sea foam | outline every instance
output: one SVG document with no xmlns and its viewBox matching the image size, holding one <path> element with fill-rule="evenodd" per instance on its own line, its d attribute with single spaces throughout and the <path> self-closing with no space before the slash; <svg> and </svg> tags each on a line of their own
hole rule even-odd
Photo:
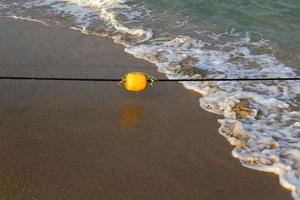
<svg viewBox="0 0 300 200">
<path fill-rule="evenodd" d="M 76 18 L 72 26 L 88 34 L 98 34 L 112 37 L 115 41 L 124 45 L 126 52 L 155 64 L 160 72 L 166 74 L 168 78 L 241 78 L 246 77 L 250 78 L 269 77 L 297 77 L 295 71 L 276 58 L 270 41 L 264 39 L 260 33 L 251 32 L 239 33 L 232 30 L 219 34 L 208 32 L 195 31 L 197 36 L 190 36 L 166 34 L 153 34 L 150 28 L 146 28 L 140 19 L 145 13 L 151 13 L 147 9 L 137 6 L 132 6 L 133 1 L 119 0 L 41 0 L 28 2 L 21 8 L 43 8 L 51 11 L 54 15 L 64 16 L 68 14 Z M 220 125 L 219 133 L 225 137 L 234 148 L 232 153 L 234 157 L 238 158 L 244 166 L 261 171 L 272 172 L 279 176 L 281 185 L 292 191 L 293 198 L 300 200 L 300 118 L 299 105 L 300 83 L 295 81 L 272 81 L 266 82 L 259 81 L 255 82 L 181 82 L 185 87 L 199 92 L 202 96 L 199 101 L 201 107 L 205 110 L 224 116 L 224 119 L 219 120 Z M 241 104 L 246 105 L 246 113 L 243 117 L 237 110 L 237 105 Z M 7 5 L 1 5 L 0 14 L 5 15 L 4 9 L 9 10 Z M 96 29 L 95 20 L 99 20 L 103 30 Z M 181 26 L 188 23 L 185 21 L 177 24 Z M 140 22 L 130 26 L 131 21 Z M 19 12 L 20 18 L 25 13 Z M 14 16 L 19 14 L 13 11 Z M 47 17 L 43 19 L 35 18 L 46 21 Z"/>
</svg>

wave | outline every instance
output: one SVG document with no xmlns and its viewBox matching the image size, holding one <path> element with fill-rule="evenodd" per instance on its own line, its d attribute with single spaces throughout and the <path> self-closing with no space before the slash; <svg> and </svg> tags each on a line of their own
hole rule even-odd
<svg viewBox="0 0 300 200">
<path fill-rule="evenodd" d="M 196 31 L 191 35 L 179 35 L 157 31 L 153 33 L 151 29 L 145 27 L 142 18 L 146 16 L 150 18 L 156 17 L 146 8 L 136 4 L 132 1 L 120 0 L 41 0 L 27 2 L 20 5 L 14 4 L 0 5 L 0 16 L 12 16 L 27 17 L 31 14 L 28 10 L 34 8 L 45 9 L 45 15 L 32 16 L 29 18 L 51 23 L 65 25 L 68 18 L 68 26 L 78 29 L 87 34 L 94 34 L 112 37 L 115 42 L 123 44 L 126 52 L 155 64 L 160 72 L 164 73 L 169 78 L 231 78 L 297 77 L 295 69 L 287 66 L 275 56 L 271 42 L 263 38 L 262 34 L 255 32 L 237 32 L 233 30 L 218 34 L 206 31 Z M 295 199 L 300 200 L 300 114 L 299 110 L 300 84 L 296 81 L 273 81 L 265 82 L 259 81 L 257 82 L 181 82 L 185 87 L 199 92 L 202 96 L 199 101 L 201 107 L 205 110 L 224 116 L 224 119 L 219 120 L 220 125 L 219 132 L 234 146 L 233 156 L 239 159 L 244 166 L 261 171 L 272 172 L 278 175 L 282 186 L 292 191 L 292 195 Z M 189 23 L 185 21 L 176 25 L 179 28 Z"/>
</svg>

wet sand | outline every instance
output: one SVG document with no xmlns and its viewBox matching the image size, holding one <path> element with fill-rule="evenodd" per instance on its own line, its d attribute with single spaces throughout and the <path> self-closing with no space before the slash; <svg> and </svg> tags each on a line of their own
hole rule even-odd
<svg viewBox="0 0 300 200">
<path fill-rule="evenodd" d="M 110 82 L 102 83 L 42 81 L 9 81 L 0 80 L 0 200 L 52 199 L 89 200 L 95 199 L 120 200 L 169 200 L 285 200 L 292 199 L 290 193 L 279 185 L 277 176 L 248 169 L 241 166 L 238 160 L 231 156 L 232 148 L 218 132 L 217 116 L 201 110 L 198 103 L 199 95 L 185 89 L 178 83 L 161 83 L 140 94 L 130 93 L 117 87 L 115 83 Z M 0 18 L 0 76 L 85 77 L 120 78 L 125 72 L 137 70 L 146 72 L 159 77 L 164 77 L 157 73 L 155 66 L 124 53 L 122 46 L 113 44 L 111 40 L 82 34 L 76 31 L 54 27 L 47 27 L 37 23 L 5 18 Z"/>
</svg>

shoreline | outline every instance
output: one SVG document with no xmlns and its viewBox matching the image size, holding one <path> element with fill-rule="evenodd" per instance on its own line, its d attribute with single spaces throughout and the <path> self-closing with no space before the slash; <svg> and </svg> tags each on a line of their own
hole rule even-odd
<svg viewBox="0 0 300 200">
<path fill-rule="evenodd" d="M 2 119 L 1 144 L 0 181 L 7 186 L 0 194 L 8 199 L 17 199 L 17 195 L 31 195 L 38 199 L 92 199 L 97 198 L 120 199 L 276 199 L 292 199 L 290 193 L 279 185 L 277 176 L 244 168 L 238 161 L 231 156 L 231 147 L 218 132 L 217 116 L 201 109 L 199 105 L 199 95 L 188 90 L 178 83 L 159 84 L 138 95 L 118 89 L 113 83 L 67 83 L 45 82 L 1 81 L 1 93 L 5 95 L 1 99 L 1 115 L 6 117 Z M 162 77 L 153 65 L 124 53 L 122 45 L 115 44 L 109 39 L 83 34 L 77 31 L 56 27 L 46 27 L 40 24 L 18 20 L 0 18 L 1 33 L 0 38 L 5 43 L 0 48 L 0 64 L 5 66 L 0 69 L 1 75 L 72 76 L 118 78 L 127 72 L 136 70 L 145 72 L 155 76 Z"/>
</svg>

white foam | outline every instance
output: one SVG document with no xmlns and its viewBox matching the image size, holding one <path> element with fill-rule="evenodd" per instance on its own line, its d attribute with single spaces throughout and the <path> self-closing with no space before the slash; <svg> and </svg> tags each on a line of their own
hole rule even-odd
<svg viewBox="0 0 300 200">
<path fill-rule="evenodd" d="M 139 15 L 139 12 L 133 10 L 128 6 L 124 3 L 128 1 L 124 0 L 105 0 L 101 1 L 97 0 L 67 0 L 68 2 L 73 3 L 82 7 L 96 8 L 99 12 L 99 16 L 103 19 L 113 28 L 119 32 L 125 34 L 130 34 L 130 35 L 138 37 L 139 42 L 143 42 L 151 39 L 152 37 L 152 32 L 153 31 L 140 28 L 129 28 L 120 23 L 119 22 L 116 18 L 116 13 L 112 10 L 119 10 L 119 13 L 121 13 L 126 16 L 129 20 L 131 20 L 135 18 Z M 125 44 L 119 38 L 115 36 L 114 39 L 118 42 Z"/>
<path fill-rule="evenodd" d="M 48 26 L 48 24 L 43 21 L 32 18 L 28 16 L 29 17 L 20 17 L 12 15 L 10 16 L 0 16 L 0 18 L 11 18 L 16 19 L 29 21 L 38 23 L 42 24 L 46 26 Z"/>
<path fill-rule="evenodd" d="M 183 36 L 154 38 L 151 30 L 143 27 L 143 25 L 132 27 L 125 25 L 118 20 L 118 15 L 125 16 L 128 21 L 137 19 L 140 14 L 139 10 L 128 5 L 126 0 L 40 0 L 31 2 L 26 5 L 35 6 L 49 5 L 58 12 L 65 12 L 76 16 L 78 23 L 77 27 L 88 33 L 87 27 L 90 23 L 89 17 L 96 15 L 106 22 L 108 31 L 113 31 L 112 37 L 118 42 L 126 46 L 125 51 L 139 58 L 145 59 L 157 65 L 159 71 L 166 74 L 170 78 L 193 78 L 202 77 L 211 78 L 272 77 L 296 77 L 295 72 L 277 59 L 274 55 L 269 41 L 263 39 L 261 33 L 237 33 L 234 29 L 221 34 L 198 32 L 199 39 Z M 186 88 L 195 90 L 203 95 L 199 101 L 201 107 L 207 111 L 223 115 L 225 119 L 219 120 L 220 125 L 219 132 L 235 147 L 232 153 L 234 157 L 238 158 L 244 166 L 254 169 L 274 173 L 279 176 L 281 185 L 292 191 L 292 195 L 296 200 L 300 200 L 300 120 L 299 103 L 296 99 L 300 93 L 300 82 L 292 81 L 281 82 L 273 81 L 271 82 L 186 82 L 182 83 Z M 234 106 L 243 99 L 248 101 L 250 105 L 248 118 L 240 119 L 234 111 Z M 128 34 L 134 38 L 133 42 L 121 37 Z M 259 35 L 260 39 L 252 39 L 253 34 Z M 203 41 L 199 38 L 209 38 Z"/>
</svg>

